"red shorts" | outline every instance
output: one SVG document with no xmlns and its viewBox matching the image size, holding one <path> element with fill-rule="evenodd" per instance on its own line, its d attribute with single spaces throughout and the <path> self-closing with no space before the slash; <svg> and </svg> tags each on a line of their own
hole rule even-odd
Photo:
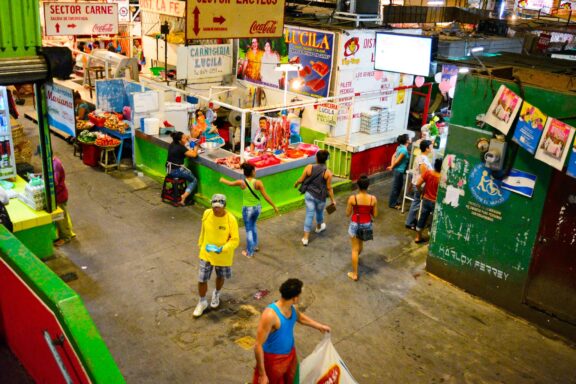
<svg viewBox="0 0 576 384">
<path fill-rule="evenodd" d="M 278 354 L 264 353 L 264 362 L 266 374 L 270 384 L 293 384 L 297 373 L 297 357 L 294 347 L 289 354 Z M 259 374 L 257 367 L 255 367 L 252 384 L 258 384 Z"/>
</svg>

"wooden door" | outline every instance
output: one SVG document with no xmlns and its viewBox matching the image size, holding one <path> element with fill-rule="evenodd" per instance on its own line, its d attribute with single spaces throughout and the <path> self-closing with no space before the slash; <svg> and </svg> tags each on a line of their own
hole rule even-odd
<svg viewBox="0 0 576 384">
<path fill-rule="evenodd" d="M 563 320 L 576 325 L 576 179 L 570 177 L 563 173 L 555 171 L 551 183 L 544 209 L 535 247 L 533 251 L 533 257 L 525 290 L 525 300 L 528 304 L 553 315 Z"/>
</svg>

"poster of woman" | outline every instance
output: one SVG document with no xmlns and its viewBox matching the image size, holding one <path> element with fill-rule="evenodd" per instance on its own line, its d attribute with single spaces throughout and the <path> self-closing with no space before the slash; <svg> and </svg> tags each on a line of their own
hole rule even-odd
<svg viewBox="0 0 576 384">
<path fill-rule="evenodd" d="M 501 85 L 485 116 L 485 122 L 505 134 L 509 132 L 511 126 L 519 110 L 522 103 L 522 99 L 504 85 Z"/>
<path fill-rule="evenodd" d="M 531 153 L 534 154 L 543 131 L 547 118 L 539 109 L 527 102 L 524 102 L 521 108 L 519 117 L 512 140 Z"/>
<path fill-rule="evenodd" d="M 551 166 L 561 171 L 567 156 L 570 151 L 570 144 L 572 141 L 574 134 L 574 128 L 554 118 L 549 118 L 546 123 L 544 130 L 537 149 L 535 158 L 546 163 Z"/>
</svg>

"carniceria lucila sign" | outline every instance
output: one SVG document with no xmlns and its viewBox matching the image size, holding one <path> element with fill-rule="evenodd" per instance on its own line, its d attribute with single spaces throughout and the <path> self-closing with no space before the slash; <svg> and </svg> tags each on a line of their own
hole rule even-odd
<svg viewBox="0 0 576 384">
<path fill-rule="evenodd" d="M 198 45 L 182 47 L 178 47 L 178 62 L 177 69 L 178 79 L 186 79 L 191 80 L 198 79 L 202 77 L 210 77 L 232 75 L 232 70 L 233 50 L 231 44 L 220 44 L 216 45 Z"/>
</svg>

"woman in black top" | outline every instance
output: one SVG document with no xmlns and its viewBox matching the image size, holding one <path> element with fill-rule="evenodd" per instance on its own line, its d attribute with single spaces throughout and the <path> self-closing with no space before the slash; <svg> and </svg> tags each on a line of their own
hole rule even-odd
<svg viewBox="0 0 576 384">
<path fill-rule="evenodd" d="M 197 184 L 197 180 L 189 169 L 184 166 L 184 161 L 186 157 L 193 158 L 197 157 L 198 146 L 194 146 L 193 150 L 185 146 L 189 137 L 182 132 L 177 131 L 171 134 L 173 141 L 169 146 L 168 151 L 168 156 L 166 166 L 169 177 L 184 179 L 189 183 L 183 195 L 182 194 L 180 205 L 185 205 L 185 201 L 195 188 Z"/>
<path fill-rule="evenodd" d="M 326 197 L 330 198 L 332 205 L 336 204 L 331 184 L 332 176 L 332 172 L 327 168 L 326 163 L 329 156 L 329 152 L 325 150 L 319 150 L 316 154 L 317 164 L 306 166 L 301 176 L 293 186 L 297 187 L 302 184 L 300 191 L 305 194 L 306 215 L 304 225 L 304 234 L 301 241 L 304 246 L 308 245 L 310 232 L 312 227 L 314 216 L 316 217 L 316 226 L 315 233 L 322 233 L 326 228 L 323 211 L 326 206 Z"/>
</svg>

